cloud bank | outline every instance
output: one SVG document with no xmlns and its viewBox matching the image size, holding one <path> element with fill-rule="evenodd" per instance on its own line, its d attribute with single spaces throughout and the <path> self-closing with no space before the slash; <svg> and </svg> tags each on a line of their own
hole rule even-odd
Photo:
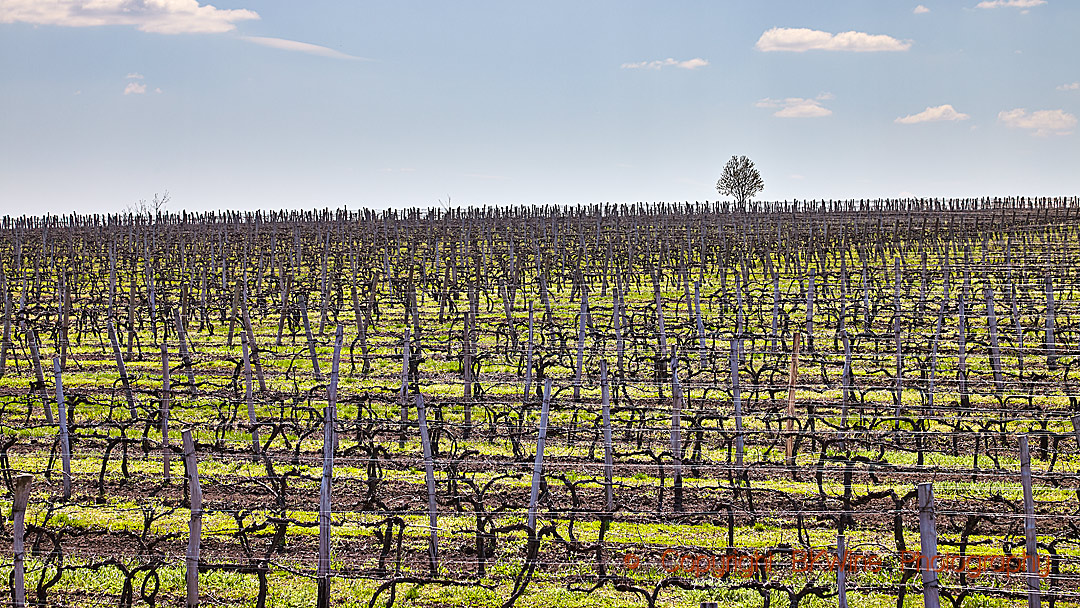
<svg viewBox="0 0 1080 608">
<path fill-rule="evenodd" d="M 775 27 L 763 33 L 755 45 L 759 51 L 768 52 L 780 51 L 795 52 L 814 50 L 860 52 L 905 51 L 911 47 L 911 41 L 902 41 L 887 35 L 877 35 L 854 31 L 842 32 L 837 34 L 805 28 L 783 28 Z"/>
<path fill-rule="evenodd" d="M 783 118 L 818 118 L 832 115 L 832 111 L 821 105 L 821 101 L 834 98 L 831 94 L 823 94 L 813 99 L 792 97 L 779 100 L 766 98 L 756 102 L 755 107 L 777 109 L 772 116 Z"/>
<path fill-rule="evenodd" d="M 143 32 L 166 34 L 201 33 L 221 33 L 236 30 L 236 22 L 259 19 L 259 15 L 253 11 L 245 9 L 219 9 L 211 5 L 202 5 L 196 0 L 0 0 L 0 23 L 24 23 L 65 27 L 132 26 Z"/>
<path fill-rule="evenodd" d="M 658 70 L 667 67 L 673 67 L 692 70 L 709 65 L 708 61 L 701 58 L 695 58 L 683 61 L 679 61 L 672 58 L 661 60 L 645 61 L 633 63 L 622 63 L 621 69 L 651 69 Z"/>
<path fill-rule="evenodd" d="M 976 5 L 976 8 L 989 9 L 1006 7 L 1019 8 L 1029 8 L 1046 4 L 1046 0 L 983 0 Z"/>
<path fill-rule="evenodd" d="M 998 120 L 1010 128 L 1017 128 L 1031 130 L 1035 136 L 1064 135 L 1070 134 L 1077 123 L 1077 118 L 1073 115 L 1059 109 L 1055 110 L 1042 110 L 1029 113 L 1023 108 L 999 112 Z"/>
<path fill-rule="evenodd" d="M 933 107 L 928 107 L 923 111 L 918 113 L 895 119 L 895 122 L 899 124 L 914 124 L 927 122 L 944 121 L 959 121 L 968 119 L 969 115 L 962 113 L 956 111 L 951 104 L 944 104 L 944 105 Z"/>
</svg>

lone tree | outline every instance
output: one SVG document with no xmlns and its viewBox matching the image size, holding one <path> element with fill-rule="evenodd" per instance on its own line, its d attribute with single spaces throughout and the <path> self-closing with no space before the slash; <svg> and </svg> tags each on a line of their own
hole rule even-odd
<svg viewBox="0 0 1080 608">
<path fill-rule="evenodd" d="M 734 197 L 739 205 L 745 204 L 748 199 L 754 196 L 765 187 L 759 172 L 754 168 L 754 163 L 745 156 L 736 157 L 732 156 L 725 167 L 722 176 L 717 183 L 717 189 L 719 193 Z"/>
</svg>

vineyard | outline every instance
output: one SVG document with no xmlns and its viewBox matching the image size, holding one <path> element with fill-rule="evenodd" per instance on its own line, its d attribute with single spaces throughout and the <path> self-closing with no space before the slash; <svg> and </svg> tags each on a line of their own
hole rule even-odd
<svg viewBox="0 0 1080 608">
<path fill-rule="evenodd" d="M 737 606 L 1080 606 L 1080 198 L 778 202 L 741 209 L 726 203 L 387 211 L 4 218 L 0 224 L 3 338 L 0 360 L 0 573 L 4 606 L 450 607 Z"/>
</svg>

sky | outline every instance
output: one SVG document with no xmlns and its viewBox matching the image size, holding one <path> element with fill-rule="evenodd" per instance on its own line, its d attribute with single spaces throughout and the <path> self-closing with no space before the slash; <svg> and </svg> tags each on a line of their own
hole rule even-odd
<svg viewBox="0 0 1080 608">
<path fill-rule="evenodd" d="M 720 199 L 715 185 L 728 158 L 744 154 L 754 161 L 766 184 L 759 200 L 1080 195 L 1080 3 L 1075 0 L 842 0 L 612 1 L 457 1 L 189 0 L 0 0 L 0 215 L 116 212 L 168 190 L 171 210 L 361 208 L 706 201 Z"/>
</svg>

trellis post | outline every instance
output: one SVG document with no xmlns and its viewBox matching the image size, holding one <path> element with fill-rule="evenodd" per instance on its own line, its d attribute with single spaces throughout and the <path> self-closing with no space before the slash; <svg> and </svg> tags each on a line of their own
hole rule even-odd
<svg viewBox="0 0 1080 608">
<path fill-rule="evenodd" d="M 13 530 L 13 563 L 12 568 L 13 590 L 13 603 L 15 608 L 25 608 L 25 585 L 24 581 L 25 571 L 24 563 L 25 549 L 24 541 L 25 527 L 25 513 L 32 484 L 33 476 L 28 474 L 18 475 L 15 480 L 12 510 Z"/>
<path fill-rule="evenodd" d="M 927 482 L 918 484 L 918 499 L 919 527 L 922 557 L 918 566 L 921 572 L 923 587 L 924 604 L 925 608 L 940 608 L 939 585 L 937 574 L 930 563 L 937 554 L 937 540 L 933 483 Z"/>
<path fill-rule="evenodd" d="M 190 491 L 189 541 L 187 546 L 185 566 L 186 594 L 186 608 L 198 608 L 199 604 L 198 577 L 198 569 L 201 540 L 201 528 L 203 512 L 202 507 L 202 492 L 199 479 L 194 441 L 190 430 L 184 430 L 182 435 L 184 447 L 184 460 Z"/>
<path fill-rule="evenodd" d="M 1039 565 L 1037 551 L 1037 542 L 1031 470 L 1030 466 L 1029 435 L 1021 435 L 1019 439 L 1022 485 L 1025 516 L 1024 525 L 1026 552 L 1026 565 L 1029 608 L 1039 608 L 1040 604 L 1039 577 Z"/>
</svg>

